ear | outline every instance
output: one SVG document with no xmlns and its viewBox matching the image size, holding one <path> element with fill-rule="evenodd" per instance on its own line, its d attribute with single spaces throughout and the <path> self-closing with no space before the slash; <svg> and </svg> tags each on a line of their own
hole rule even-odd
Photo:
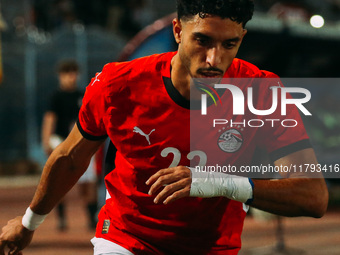
<svg viewBox="0 0 340 255">
<path fill-rule="evenodd" d="M 242 36 L 242 41 L 244 37 L 247 33 L 247 29 L 243 29 Z"/>
<path fill-rule="evenodd" d="M 175 39 L 178 44 L 181 43 L 182 29 L 182 25 L 180 20 L 176 18 L 172 20 L 173 27 L 173 31 L 174 37 Z"/>
<path fill-rule="evenodd" d="M 239 47 L 241 46 L 244 36 L 247 34 L 247 30 L 245 29 L 244 28 L 240 36 Z"/>
</svg>

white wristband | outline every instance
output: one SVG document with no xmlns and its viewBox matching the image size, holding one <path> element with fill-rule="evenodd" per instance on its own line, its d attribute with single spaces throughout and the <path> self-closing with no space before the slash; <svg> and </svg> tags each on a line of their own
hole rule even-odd
<svg viewBox="0 0 340 255">
<path fill-rule="evenodd" d="M 22 219 L 22 225 L 26 228 L 31 231 L 33 231 L 38 228 L 39 225 L 43 222 L 47 215 L 40 215 L 35 213 L 28 207 Z"/>
<path fill-rule="evenodd" d="M 236 176 L 218 172 L 201 172 L 194 168 L 189 167 L 191 174 L 192 180 L 190 192 L 190 196 L 195 197 L 200 197 L 204 198 L 213 197 L 223 196 L 243 203 L 252 201 L 253 195 L 253 187 L 252 182 L 249 178 L 245 177 Z"/>
</svg>

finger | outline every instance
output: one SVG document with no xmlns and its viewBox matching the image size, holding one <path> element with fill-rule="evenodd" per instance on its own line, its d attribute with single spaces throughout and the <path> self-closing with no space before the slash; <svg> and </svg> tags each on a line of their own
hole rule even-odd
<svg viewBox="0 0 340 255">
<path fill-rule="evenodd" d="M 155 193 L 165 186 L 178 181 L 182 179 L 185 180 L 187 179 L 190 183 L 191 185 L 191 178 L 190 171 L 189 169 L 185 167 L 180 166 L 178 167 L 167 169 L 163 169 L 165 170 L 161 172 L 164 174 L 168 174 L 158 177 L 158 178 L 152 185 L 149 191 L 149 195 L 157 194 Z"/>
<path fill-rule="evenodd" d="M 171 179 L 171 176 L 167 175 L 165 176 L 161 176 L 154 182 L 150 188 L 148 193 L 150 196 L 155 194 L 160 191 L 159 190 L 163 188 L 169 184 Z"/>
<path fill-rule="evenodd" d="M 153 175 L 146 181 L 146 185 L 150 185 L 156 181 L 160 176 L 166 175 L 172 172 L 173 172 L 173 168 L 165 168 L 167 169 L 162 169 L 158 171 Z"/>
<path fill-rule="evenodd" d="M 148 195 L 153 195 L 155 194 L 161 189 L 168 185 L 176 182 L 182 179 L 180 175 L 178 173 L 174 172 L 173 173 L 161 176 L 154 182 L 150 188 Z"/>
<path fill-rule="evenodd" d="M 9 243 L 8 246 L 10 250 L 9 250 L 8 254 L 11 255 L 22 255 L 22 251 L 21 247 L 16 245 L 12 243 Z"/>
<path fill-rule="evenodd" d="M 170 184 L 163 188 L 163 190 L 155 197 L 154 202 L 155 203 L 163 202 L 163 203 L 168 199 L 168 203 L 170 199 L 170 203 L 174 198 L 176 198 L 178 194 L 172 198 L 168 198 L 170 197 L 173 196 L 174 193 L 180 190 L 184 190 L 185 191 L 190 189 L 190 183 L 188 179 L 183 179 L 181 180 L 180 180 L 171 184 Z"/>
<path fill-rule="evenodd" d="M 9 255 L 18 255 L 22 252 L 20 252 L 20 248 L 16 246 L 17 247 L 15 247 L 9 251 Z"/>
<path fill-rule="evenodd" d="M 188 188 L 186 188 L 182 190 L 179 190 L 175 192 L 171 195 L 166 198 L 163 202 L 164 205 L 165 203 L 165 205 L 175 201 L 176 200 L 177 200 L 184 197 L 188 197 L 190 193 L 190 189 Z"/>
<path fill-rule="evenodd" d="M 5 250 L 5 244 L 7 244 L 3 241 L 0 241 L 0 255 L 5 255 L 4 248 Z"/>
</svg>

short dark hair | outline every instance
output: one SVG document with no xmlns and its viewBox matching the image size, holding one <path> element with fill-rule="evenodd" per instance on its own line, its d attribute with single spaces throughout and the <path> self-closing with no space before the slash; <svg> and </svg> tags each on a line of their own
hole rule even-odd
<svg viewBox="0 0 340 255">
<path fill-rule="evenodd" d="M 222 18 L 228 18 L 240 24 L 244 27 L 248 21 L 252 18 L 254 10 L 254 4 L 253 0 L 177 0 L 177 9 L 178 19 L 190 18 L 198 13 L 201 18 L 204 18 L 206 14 L 214 15 L 218 16 Z"/>
<path fill-rule="evenodd" d="M 67 60 L 63 60 L 58 63 L 57 70 L 58 73 L 77 72 L 79 71 L 79 66 L 77 62 L 73 59 L 69 59 Z"/>
</svg>

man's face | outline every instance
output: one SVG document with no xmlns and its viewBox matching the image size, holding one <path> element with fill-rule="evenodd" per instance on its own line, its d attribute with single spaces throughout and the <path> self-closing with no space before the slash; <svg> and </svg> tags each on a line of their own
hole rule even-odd
<svg viewBox="0 0 340 255">
<path fill-rule="evenodd" d="M 221 78 L 231 64 L 237 53 L 242 40 L 247 31 L 241 26 L 243 25 L 228 19 L 223 19 L 217 16 L 208 15 L 204 18 L 200 18 L 198 14 L 191 19 L 178 21 L 177 19 L 173 20 L 175 39 L 179 45 L 178 52 L 181 61 L 184 66 L 192 78 Z"/>
</svg>

